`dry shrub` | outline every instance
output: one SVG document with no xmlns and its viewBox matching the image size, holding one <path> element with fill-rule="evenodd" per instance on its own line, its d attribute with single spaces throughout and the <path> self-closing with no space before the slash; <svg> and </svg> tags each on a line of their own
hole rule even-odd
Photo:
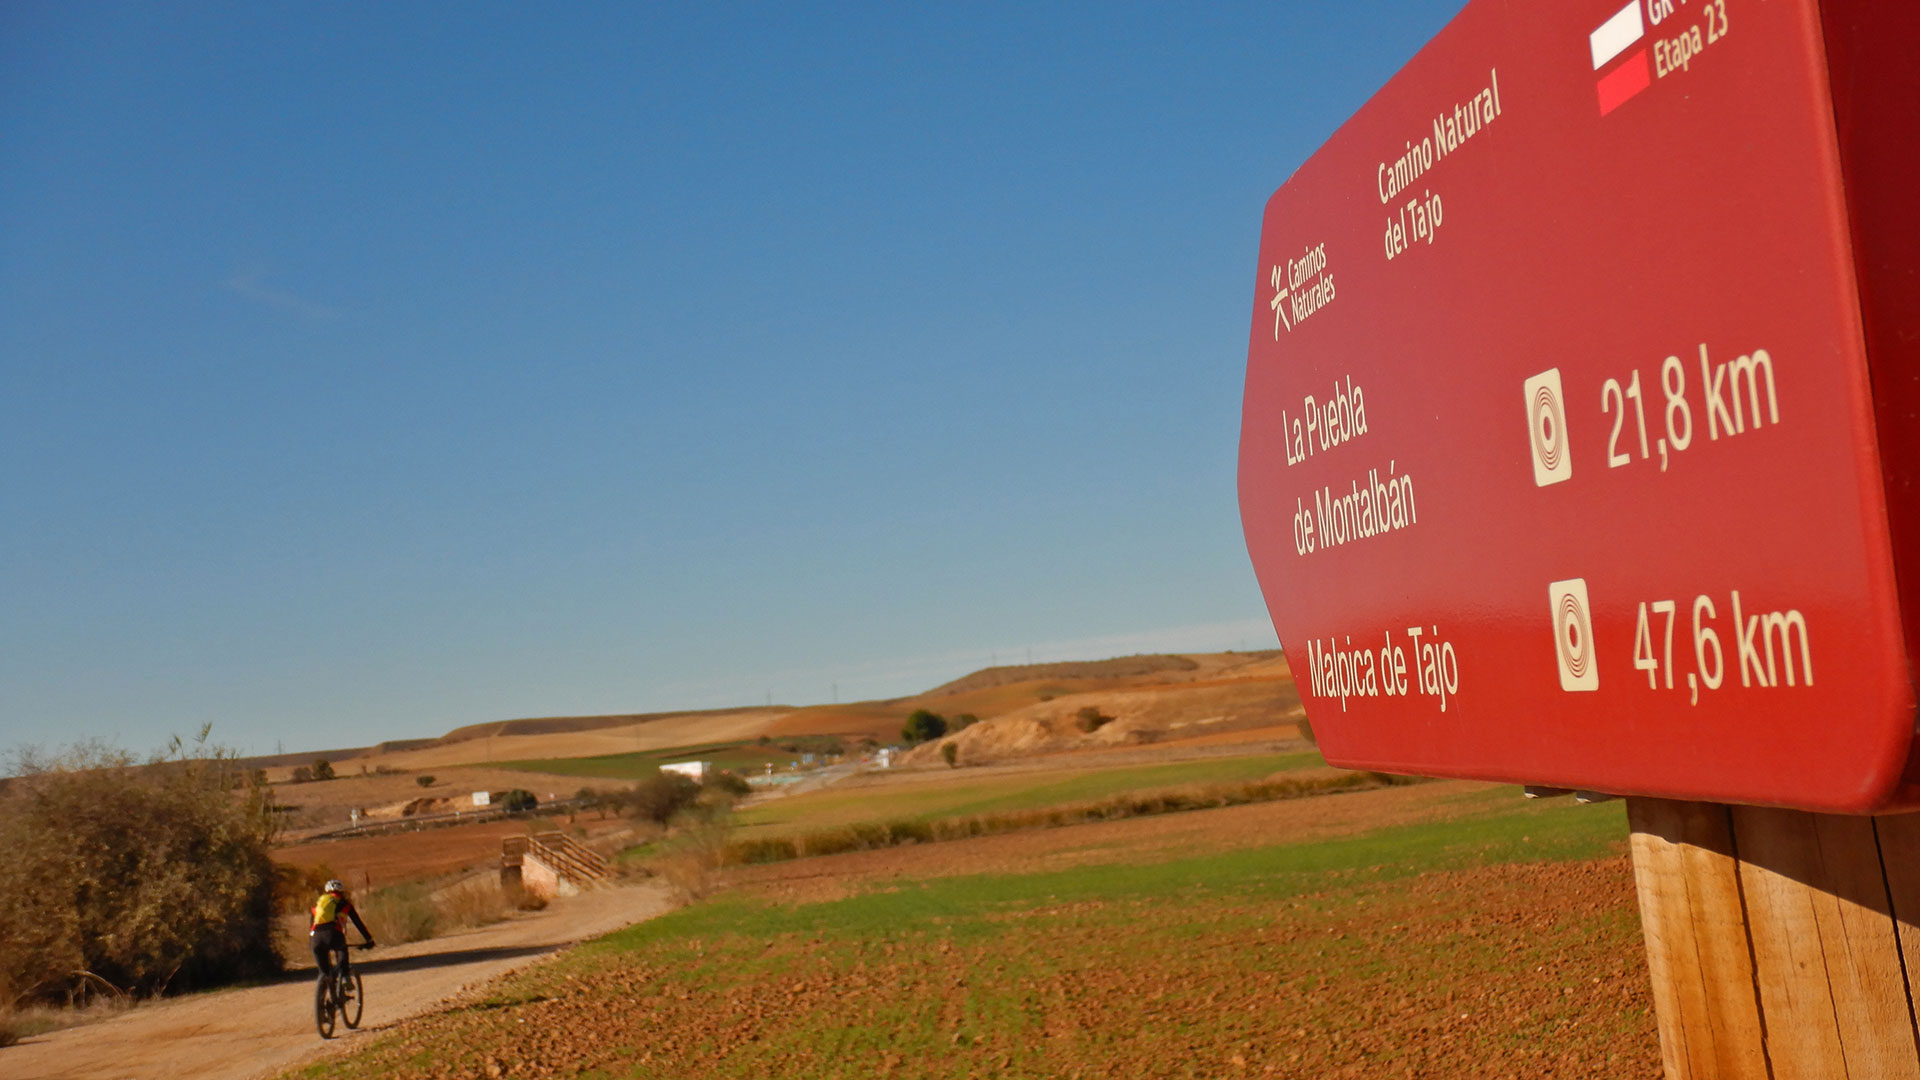
<svg viewBox="0 0 1920 1080">
<path fill-rule="evenodd" d="M 439 916 L 437 930 L 448 930 L 487 925 L 504 919 L 513 906 L 496 879 L 470 881 L 441 891 L 433 897 Z"/>
<path fill-rule="evenodd" d="M 395 944 L 427 939 L 455 930 L 488 925 L 509 917 L 515 911 L 537 911 L 546 908 L 548 899 L 517 884 L 503 884 L 491 875 L 471 878 L 436 890 L 420 882 L 377 889 L 356 902 L 361 915 L 377 941 Z"/>
<path fill-rule="evenodd" d="M 710 895 L 716 887 L 718 870 L 729 862 L 730 841 L 733 828 L 732 814 L 724 804 L 701 804 L 676 819 L 674 828 L 659 844 L 660 854 L 650 862 L 651 869 L 668 884 L 683 902 L 693 902 Z"/>
<path fill-rule="evenodd" d="M 15 1010 L 9 1006 L 0 1003 L 0 1047 L 12 1046 L 19 1042 L 25 1035 L 24 1025 Z"/>
<path fill-rule="evenodd" d="M 435 936 L 442 927 L 442 912 L 424 885 L 406 884 L 375 890 L 356 902 L 359 913 L 376 940 L 392 944 L 423 940 Z"/>
<path fill-rule="evenodd" d="M 165 755 L 139 764 L 124 752 L 98 744 L 82 745 L 51 761 L 26 751 L 15 762 L 16 776 L 0 800 L 0 903 L 0 984 L 19 988 L 19 999 L 74 1002 L 106 986 L 147 994 L 265 975 L 281 967 L 273 942 L 274 873 L 267 851 L 275 827 L 266 788 L 251 784 L 231 752 L 208 746 L 206 729 L 190 748 L 176 739 Z"/>
<path fill-rule="evenodd" d="M 495 875 L 490 875 L 472 878 L 432 894 L 440 914 L 439 927 L 441 931 L 487 925 L 506 918 L 515 911 L 538 911 L 547 907 L 548 899 L 541 894 L 527 889 L 519 882 L 503 883 Z"/>
</svg>

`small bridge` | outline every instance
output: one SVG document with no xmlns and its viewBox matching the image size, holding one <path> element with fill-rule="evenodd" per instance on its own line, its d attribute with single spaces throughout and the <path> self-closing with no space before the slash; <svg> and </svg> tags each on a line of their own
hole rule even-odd
<svg viewBox="0 0 1920 1080">
<path fill-rule="evenodd" d="M 501 873 L 502 884 L 517 883 L 529 891 L 550 897 L 572 895 L 610 880 L 613 876 L 612 866 L 605 857 L 566 833 L 556 830 L 520 837 L 509 837 L 502 840 Z"/>
</svg>

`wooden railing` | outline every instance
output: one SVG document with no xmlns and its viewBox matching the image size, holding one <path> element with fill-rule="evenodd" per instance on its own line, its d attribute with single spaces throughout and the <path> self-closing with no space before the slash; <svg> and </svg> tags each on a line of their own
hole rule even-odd
<svg viewBox="0 0 1920 1080">
<path fill-rule="evenodd" d="M 520 866 L 525 858 L 532 858 L 544 864 L 560 876 L 581 885 L 609 879 L 613 876 L 611 864 L 606 858 L 571 836 L 559 831 L 551 831 L 527 837 L 510 837 L 502 840 L 502 867 Z"/>
</svg>

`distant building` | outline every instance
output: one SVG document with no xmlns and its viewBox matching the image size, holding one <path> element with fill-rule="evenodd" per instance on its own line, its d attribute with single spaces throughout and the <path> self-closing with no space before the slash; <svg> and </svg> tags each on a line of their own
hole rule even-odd
<svg viewBox="0 0 1920 1080">
<path fill-rule="evenodd" d="M 703 781 L 711 770 L 711 763 L 702 761 L 664 764 L 659 767 L 662 773 L 675 773 L 686 776 L 696 781 Z"/>
</svg>

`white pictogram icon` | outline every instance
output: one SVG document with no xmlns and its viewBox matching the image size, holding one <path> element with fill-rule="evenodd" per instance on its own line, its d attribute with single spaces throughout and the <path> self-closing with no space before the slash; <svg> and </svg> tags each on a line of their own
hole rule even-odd
<svg viewBox="0 0 1920 1080">
<path fill-rule="evenodd" d="M 1593 691 L 1598 689 L 1598 678 L 1587 588 L 1583 577 L 1551 582 L 1549 591 L 1560 681 L 1563 691 Z"/>
<path fill-rule="evenodd" d="M 1525 380 L 1525 391 L 1535 484 L 1543 487 L 1570 479 L 1572 470 L 1559 368 L 1551 368 Z"/>
<path fill-rule="evenodd" d="M 1277 291 L 1270 303 L 1270 307 L 1275 313 L 1274 339 L 1278 342 L 1283 325 L 1290 333 L 1291 325 L 1287 319 L 1285 310 L 1288 299 L 1287 279 L 1280 264 L 1275 264 L 1270 275 L 1270 283 Z"/>
</svg>

